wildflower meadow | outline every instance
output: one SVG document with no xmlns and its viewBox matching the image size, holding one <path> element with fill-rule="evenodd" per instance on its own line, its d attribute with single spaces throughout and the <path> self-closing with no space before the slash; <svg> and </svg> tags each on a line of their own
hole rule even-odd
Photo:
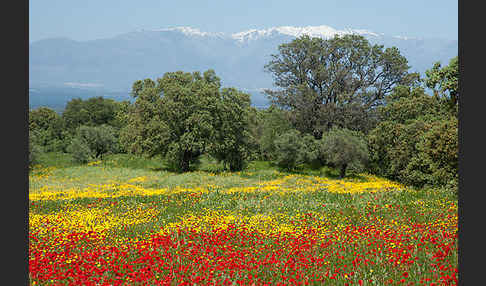
<svg viewBox="0 0 486 286">
<path fill-rule="evenodd" d="M 73 166 L 35 166 L 29 175 L 29 276 L 31 285 L 456 285 L 458 281 L 458 219 L 456 194 L 449 190 L 412 188 L 371 175 L 361 174 L 342 179 L 320 173 L 283 172 L 273 168 L 248 168 L 240 172 L 213 172 L 208 170 L 174 173 L 153 168 L 130 168 L 119 163 L 114 158 Z"/>
</svg>

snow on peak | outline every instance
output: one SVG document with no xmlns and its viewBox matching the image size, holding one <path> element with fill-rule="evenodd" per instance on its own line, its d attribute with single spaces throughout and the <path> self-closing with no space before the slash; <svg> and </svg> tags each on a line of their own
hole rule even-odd
<svg viewBox="0 0 486 286">
<path fill-rule="evenodd" d="M 267 29 L 259 30 L 253 29 L 237 33 L 232 34 L 231 37 L 239 41 L 252 40 L 278 33 L 291 36 L 298 37 L 304 35 L 308 35 L 314 37 L 330 38 L 336 35 L 355 34 L 376 36 L 380 35 L 367 30 L 352 29 L 338 30 L 331 27 L 324 25 L 319 26 L 312 26 L 302 27 L 286 26 L 274 27 Z"/>
<path fill-rule="evenodd" d="M 273 27 L 266 29 L 252 29 L 235 33 L 229 35 L 221 32 L 218 33 L 204 32 L 196 28 L 185 26 L 181 26 L 150 30 L 143 29 L 140 31 L 160 32 L 173 31 L 180 32 L 187 36 L 205 37 L 209 36 L 210 37 L 231 38 L 240 42 L 255 40 L 257 39 L 274 35 L 287 35 L 295 37 L 299 37 L 303 35 L 308 35 L 312 37 L 319 37 L 327 39 L 336 35 L 357 34 L 378 37 L 384 34 L 377 34 L 367 30 L 359 29 L 351 29 L 347 28 L 342 30 L 338 30 L 326 25 L 322 25 L 318 26 L 308 26 L 304 27 L 286 26 Z"/>
<path fill-rule="evenodd" d="M 221 33 L 215 33 L 203 32 L 196 28 L 194 28 L 186 26 L 177 26 L 179 27 L 163 28 L 165 29 L 151 30 L 154 31 L 178 31 L 188 36 L 220 36 L 223 34 Z"/>
</svg>

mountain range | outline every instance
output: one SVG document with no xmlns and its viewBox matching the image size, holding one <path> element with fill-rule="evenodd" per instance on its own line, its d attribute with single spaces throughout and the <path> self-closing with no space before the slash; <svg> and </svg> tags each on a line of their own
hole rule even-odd
<svg viewBox="0 0 486 286">
<path fill-rule="evenodd" d="M 264 71 L 263 67 L 278 50 L 278 46 L 305 34 L 326 39 L 334 36 L 354 33 L 362 35 L 372 43 L 389 47 L 396 46 L 409 61 L 410 71 L 423 73 L 438 61 L 445 65 L 458 54 L 458 40 L 434 38 L 414 38 L 386 35 L 366 30 L 354 29 L 339 30 L 324 25 L 320 26 L 299 27 L 285 26 L 259 30 L 254 29 L 231 34 L 205 32 L 189 27 L 178 27 L 155 30 L 138 30 L 108 38 L 85 41 L 77 41 L 66 38 L 52 38 L 36 41 L 29 45 L 29 73 L 30 107 L 34 108 L 46 102 L 56 101 L 60 105 L 75 97 L 110 94 L 115 97 L 129 99 L 128 94 L 134 81 L 139 79 L 160 77 L 166 72 L 182 70 L 188 72 L 214 69 L 222 81 L 223 86 L 233 86 L 251 94 L 253 104 L 257 106 L 265 106 L 268 102 L 260 91 L 265 88 L 272 88 L 272 76 Z"/>
</svg>

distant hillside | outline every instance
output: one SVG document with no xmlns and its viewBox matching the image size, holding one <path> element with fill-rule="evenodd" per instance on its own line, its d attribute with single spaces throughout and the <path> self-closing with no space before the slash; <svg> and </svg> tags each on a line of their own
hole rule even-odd
<svg viewBox="0 0 486 286">
<path fill-rule="evenodd" d="M 268 100 L 259 92 L 263 88 L 272 88 L 272 76 L 264 72 L 263 67 L 270 59 L 270 55 L 276 53 L 279 45 L 292 40 L 296 37 L 305 34 L 325 38 L 340 34 L 358 33 L 366 37 L 370 42 L 382 44 L 386 47 L 396 46 L 409 61 L 412 70 L 423 73 L 437 61 L 447 64 L 450 59 L 458 54 L 457 41 L 440 39 L 418 39 L 385 35 L 363 30 L 336 30 L 327 26 L 314 27 L 279 27 L 263 30 L 251 30 L 229 35 L 221 33 L 206 33 L 193 28 L 181 27 L 158 30 L 132 32 L 105 39 L 79 42 L 64 38 L 47 39 L 31 43 L 29 49 L 29 86 L 36 91 L 30 93 L 31 106 L 51 103 L 61 106 L 66 99 L 79 95 L 104 94 L 128 95 L 133 81 L 140 79 L 161 77 L 165 72 L 181 70 L 190 71 L 214 69 L 225 86 L 234 86 L 251 94 L 254 106 L 265 106 Z"/>
<path fill-rule="evenodd" d="M 29 88 L 29 109 L 34 109 L 43 106 L 51 108 L 60 113 L 64 110 L 67 102 L 75 98 L 87 99 L 91 97 L 102 96 L 105 98 L 111 98 L 118 101 L 130 100 L 128 92 L 116 92 L 106 91 L 99 89 L 85 89 L 65 87 L 42 87 L 38 88 Z"/>
</svg>

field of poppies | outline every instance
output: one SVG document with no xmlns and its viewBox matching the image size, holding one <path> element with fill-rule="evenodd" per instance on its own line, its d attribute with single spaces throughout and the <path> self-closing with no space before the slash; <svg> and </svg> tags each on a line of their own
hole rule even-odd
<svg viewBox="0 0 486 286">
<path fill-rule="evenodd" d="M 128 168 L 112 161 L 91 163 L 83 166 L 54 167 L 35 166 L 29 176 L 29 275 L 31 285 L 456 285 L 458 280 L 457 199 L 453 192 L 442 190 L 416 190 L 376 177 L 364 174 L 341 180 L 320 174 L 284 173 L 270 168 L 233 173 L 200 171 L 178 174 L 161 170 Z"/>
</svg>

